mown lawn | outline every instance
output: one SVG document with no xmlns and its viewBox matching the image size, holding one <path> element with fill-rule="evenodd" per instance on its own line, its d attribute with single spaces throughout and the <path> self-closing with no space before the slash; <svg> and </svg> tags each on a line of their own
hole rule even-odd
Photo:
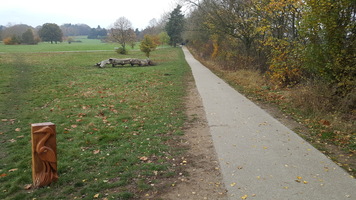
<svg viewBox="0 0 356 200">
<path fill-rule="evenodd" d="M 74 42 L 70 44 L 68 42 L 64 41 L 61 43 L 55 44 L 51 44 L 47 42 L 42 42 L 37 45 L 4 45 L 0 43 L 0 53 L 3 52 L 13 53 L 26 52 L 42 52 L 65 51 L 83 51 L 98 50 L 102 50 L 113 51 L 115 47 L 121 46 L 117 43 L 104 43 L 99 40 L 93 39 L 86 39 L 86 36 L 77 36 L 79 37 L 74 37 L 73 39 L 79 42 Z M 138 45 L 135 45 L 136 49 L 138 49 Z M 131 47 L 128 47 L 128 50 L 131 50 Z"/>
<path fill-rule="evenodd" d="M 191 73 L 180 48 L 167 48 L 153 51 L 151 59 L 159 65 L 147 67 L 107 67 L 102 69 L 92 66 L 96 62 L 112 57 L 124 57 L 113 52 L 48 52 L 40 46 L 24 46 L 35 50 L 12 50 L 21 46 L 13 46 L 0 55 L 0 143 L 0 199 L 91 199 L 95 197 L 113 199 L 128 199 L 137 198 L 153 193 L 163 187 L 164 179 L 175 175 L 176 165 L 171 164 L 178 158 L 181 151 L 172 145 L 183 133 L 182 128 L 185 118 L 183 100 L 185 93 L 185 77 Z M 31 146 L 30 123 L 51 122 L 56 123 L 57 135 L 57 148 L 59 180 L 48 187 L 37 189 L 25 189 L 26 184 L 32 184 L 31 169 Z M 126 57 L 144 58 L 143 52 L 135 51 Z M 71 44 L 74 50 L 81 47 Z M 0 45 L 0 51 L 8 46 Z M 47 50 L 50 44 L 43 44 Z M 98 51 L 104 48 L 98 44 Z"/>
</svg>

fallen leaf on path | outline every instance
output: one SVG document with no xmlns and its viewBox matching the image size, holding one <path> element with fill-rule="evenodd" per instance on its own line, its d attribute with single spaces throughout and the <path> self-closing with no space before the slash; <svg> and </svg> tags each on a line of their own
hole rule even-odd
<svg viewBox="0 0 356 200">
<path fill-rule="evenodd" d="M 301 183 L 302 181 L 302 177 L 298 176 L 297 175 L 297 180 L 295 180 L 296 182 Z M 307 183 L 309 182 L 304 180 L 303 183 L 305 184 L 309 184 Z"/>
<path fill-rule="evenodd" d="M 248 195 L 245 195 L 240 198 L 244 200 L 247 199 Z"/>
<path fill-rule="evenodd" d="M 235 183 L 231 183 L 230 186 L 233 187 L 237 184 Z"/>
</svg>

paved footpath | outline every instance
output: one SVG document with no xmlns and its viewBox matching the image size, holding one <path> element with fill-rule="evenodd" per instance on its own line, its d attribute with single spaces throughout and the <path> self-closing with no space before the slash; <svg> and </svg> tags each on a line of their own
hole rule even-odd
<svg viewBox="0 0 356 200">
<path fill-rule="evenodd" d="M 194 59 L 187 49 L 183 47 L 186 59 L 192 69 L 193 75 L 206 112 L 207 118 L 223 176 L 223 180 L 227 190 L 228 198 L 233 200 L 244 199 L 273 200 L 335 200 L 348 199 L 356 200 L 356 180 L 345 171 L 296 134 L 228 85 L 200 63 Z"/>
</svg>

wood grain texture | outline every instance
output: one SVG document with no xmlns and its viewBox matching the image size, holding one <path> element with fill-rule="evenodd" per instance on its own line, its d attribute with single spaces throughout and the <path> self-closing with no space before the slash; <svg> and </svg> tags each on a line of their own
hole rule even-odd
<svg viewBox="0 0 356 200">
<path fill-rule="evenodd" d="M 44 123 L 31 124 L 32 152 L 32 171 L 33 185 L 36 189 L 36 187 L 41 187 L 49 185 L 54 181 L 58 180 L 57 167 L 56 137 L 56 132 L 55 125 L 49 121 Z"/>
</svg>

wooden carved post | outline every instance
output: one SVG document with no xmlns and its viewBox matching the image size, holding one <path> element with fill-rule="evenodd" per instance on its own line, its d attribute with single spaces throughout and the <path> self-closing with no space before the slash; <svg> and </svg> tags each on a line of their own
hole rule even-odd
<svg viewBox="0 0 356 200">
<path fill-rule="evenodd" d="M 37 123 L 31 125 L 32 150 L 32 169 L 33 187 L 39 187 L 46 186 L 50 184 L 58 179 L 57 168 L 56 143 L 56 132 L 55 125 L 49 121 L 45 123 Z"/>
</svg>

